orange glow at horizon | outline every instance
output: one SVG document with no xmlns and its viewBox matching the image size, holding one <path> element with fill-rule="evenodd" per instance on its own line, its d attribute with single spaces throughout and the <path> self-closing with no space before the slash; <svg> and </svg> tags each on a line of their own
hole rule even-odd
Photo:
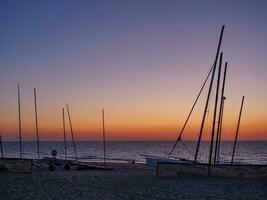
<svg viewBox="0 0 267 200">
<path fill-rule="evenodd" d="M 175 140 L 185 120 L 186 114 L 180 114 L 179 119 L 176 113 L 166 107 L 166 109 L 159 110 L 158 112 L 150 110 L 149 112 L 143 113 L 139 110 L 128 111 L 122 110 L 116 112 L 111 109 L 106 109 L 106 134 L 107 140 L 161 140 L 166 141 Z M 100 109 L 91 109 L 92 113 L 88 114 L 84 111 L 80 114 L 75 110 L 70 107 L 75 139 L 79 141 L 92 140 L 102 140 L 102 125 Z M 59 108 L 57 113 L 53 112 L 53 115 L 40 112 L 39 117 L 39 132 L 41 140 L 63 140 L 61 111 Z M 240 130 L 238 140 L 267 140 L 265 132 L 267 128 L 267 124 L 262 122 L 256 114 L 248 117 L 246 112 L 241 120 Z M 12 118 L 12 122 L 8 117 L 2 120 L 2 128 L 4 125 L 7 129 L 1 130 L 2 134 L 6 140 L 18 140 L 18 128 L 16 114 L 14 111 Z M 35 140 L 35 128 L 34 115 L 28 111 L 22 119 L 22 134 L 23 140 Z M 183 140 L 197 140 L 202 112 L 200 112 L 193 117 L 189 122 L 188 126 L 185 130 L 183 136 Z M 230 117 L 226 113 L 223 123 L 223 140 L 233 140 L 236 128 L 237 116 Z M 207 120 L 202 139 L 205 140 L 210 140 L 210 128 L 211 118 L 207 119 Z M 68 137 L 67 137 L 70 141 L 69 122 L 67 116 L 66 117 L 66 129 Z"/>
</svg>

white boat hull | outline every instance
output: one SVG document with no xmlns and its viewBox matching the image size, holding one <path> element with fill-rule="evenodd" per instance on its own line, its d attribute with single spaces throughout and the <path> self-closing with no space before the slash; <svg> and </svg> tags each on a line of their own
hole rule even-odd
<svg viewBox="0 0 267 200">
<path fill-rule="evenodd" d="M 145 156 L 146 161 L 146 165 L 153 167 L 157 167 L 157 164 L 160 163 L 186 163 L 191 162 L 183 159 L 169 158 L 154 156 Z"/>
</svg>

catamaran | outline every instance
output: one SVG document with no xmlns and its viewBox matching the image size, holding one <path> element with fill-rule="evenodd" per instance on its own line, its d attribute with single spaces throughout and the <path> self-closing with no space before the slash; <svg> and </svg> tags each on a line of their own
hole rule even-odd
<svg viewBox="0 0 267 200">
<path fill-rule="evenodd" d="M 219 42 L 214 62 L 199 92 L 195 101 L 183 126 L 170 152 L 166 157 L 152 156 L 145 156 L 146 164 L 152 166 L 157 166 L 157 176 L 176 176 L 180 174 L 201 175 L 224 177 L 234 177 L 257 178 L 267 178 L 267 164 L 247 164 L 235 163 L 234 160 L 235 150 L 239 129 L 243 106 L 245 97 L 243 95 L 240 109 L 234 143 L 231 162 L 229 163 L 220 163 L 219 160 L 222 130 L 224 103 L 226 98 L 224 95 L 226 73 L 227 71 L 227 62 L 225 62 L 224 69 L 223 82 L 221 90 L 221 95 L 219 100 L 219 95 L 222 63 L 223 53 L 220 52 L 222 39 L 225 27 L 223 24 L 220 34 Z M 209 88 L 201 123 L 194 159 L 195 160 L 189 160 L 181 158 L 175 158 L 171 156 L 178 142 L 182 140 L 182 135 L 192 113 L 206 83 L 210 75 L 211 75 Z M 217 67 L 218 60 L 219 60 L 217 82 L 215 94 L 215 100 L 213 112 L 213 116 L 211 134 L 210 147 L 208 163 L 199 162 L 198 157 L 199 149 L 202 137 L 209 105 Z M 217 114 L 218 100 L 219 102 L 219 114 Z M 215 126 L 218 121 L 217 128 Z"/>
</svg>

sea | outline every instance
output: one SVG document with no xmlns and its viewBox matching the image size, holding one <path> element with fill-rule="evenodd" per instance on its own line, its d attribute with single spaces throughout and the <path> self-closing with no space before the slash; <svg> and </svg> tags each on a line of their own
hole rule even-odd
<svg viewBox="0 0 267 200">
<path fill-rule="evenodd" d="M 105 156 L 107 160 L 116 161 L 118 162 L 133 161 L 142 163 L 145 162 L 145 156 L 160 156 L 167 157 L 174 143 L 171 141 L 106 141 L 105 147 Z M 234 159 L 235 163 L 254 164 L 267 164 L 267 141 L 237 141 Z M 95 159 L 103 159 L 104 155 L 103 141 L 77 141 L 75 144 L 78 159 L 82 161 L 89 161 Z M 178 143 L 172 154 L 173 157 L 189 159 L 194 159 L 196 148 L 196 142 L 192 141 L 183 141 Z M 42 141 L 39 146 L 40 148 L 40 157 L 44 157 L 51 156 L 51 150 L 57 150 L 57 157 L 64 158 L 65 153 L 64 142 L 54 141 Z M 2 141 L 3 157 L 19 157 L 20 153 L 19 142 Z M 220 147 L 219 162 L 224 163 L 230 162 L 233 150 L 233 141 L 223 141 Z M 37 158 L 37 144 L 33 141 L 22 141 L 22 154 L 23 158 Z M 208 162 L 210 147 L 210 142 L 204 141 L 201 143 L 198 155 L 198 161 L 204 162 Z M 67 147 L 67 155 L 68 159 L 74 159 L 75 156 L 73 143 L 70 141 L 66 143 Z"/>
</svg>

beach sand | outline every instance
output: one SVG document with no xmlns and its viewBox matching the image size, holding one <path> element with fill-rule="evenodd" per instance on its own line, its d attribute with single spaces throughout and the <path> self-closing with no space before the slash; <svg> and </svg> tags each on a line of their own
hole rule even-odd
<svg viewBox="0 0 267 200">
<path fill-rule="evenodd" d="M 160 178 L 156 177 L 155 169 L 147 167 L 142 164 L 113 164 L 115 170 L 107 171 L 90 170 L 82 171 L 71 170 L 71 171 L 56 170 L 52 172 L 46 171 L 35 171 L 31 174 L 17 174 L 4 171 L 0 171 L 0 200 L 11 199 L 17 199 L 19 200 L 28 199 L 101 199 L 113 200 L 118 199 L 191 199 L 199 200 L 204 199 L 267 199 L 267 180 L 237 179 L 225 179 L 183 176 L 175 178 Z"/>
</svg>

